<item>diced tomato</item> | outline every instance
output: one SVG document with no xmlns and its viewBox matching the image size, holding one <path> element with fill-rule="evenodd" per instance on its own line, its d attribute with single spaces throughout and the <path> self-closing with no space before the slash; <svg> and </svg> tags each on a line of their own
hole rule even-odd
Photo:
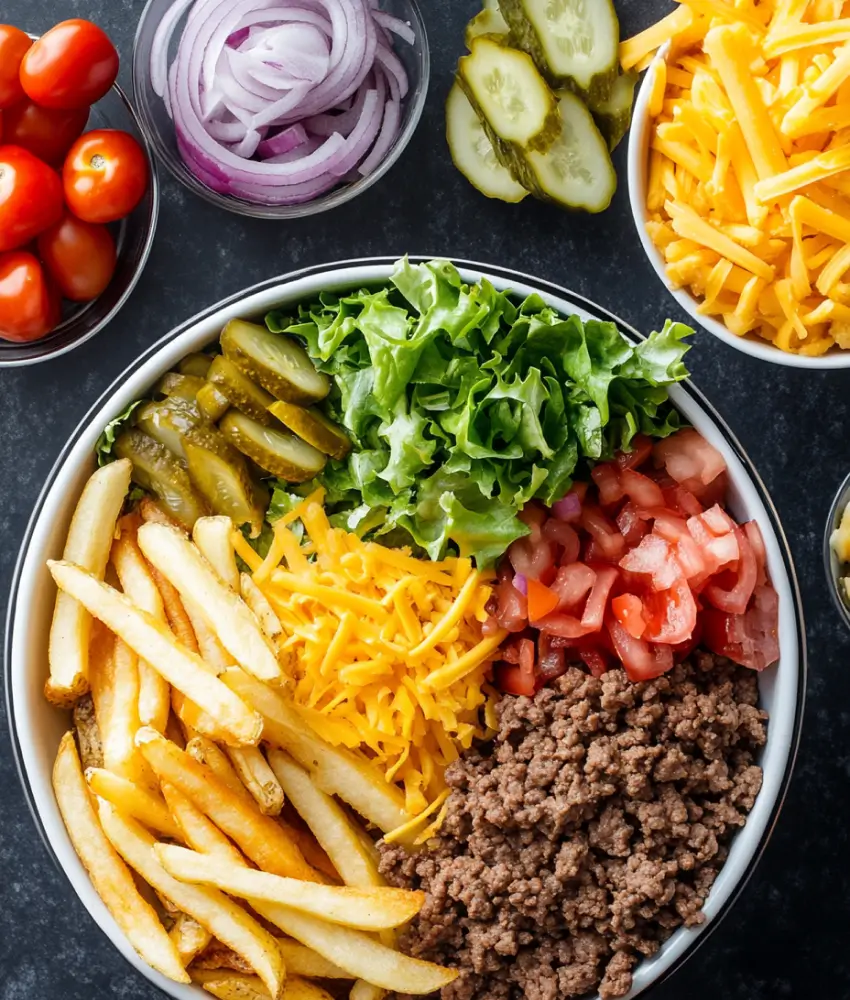
<svg viewBox="0 0 850 1000">
<path fill-rule="evenodd" d="M 618 502 L 623 496 L 623 491 L 620 480 L 619 470 L 615 463 L 611 462 L 596 465 L 591 472 L 591 476 L 598 489 L 600 503 L 605 506 Z"/>
<path fill-rule="evenodd" d="M 762 586 L 767 582 L 766 569 L 767 556 L 764 540 L 760 529 L 756 521 L 749 521 L 744 524 L 743 527 L 754 553 L 756 559 L 757 569 L 757 586 Z"/>
<path fill-rule="evenodd" d="M 578 654 L 581 659 L 588 668 L 592 676 L 596 677 L 600 677 L 610 669 L 609 659 L 597 648 L 578 649 Z"/>
<path fill-rule="evenodd" d="M 554 556 L 551 545 L 548 540 L 542 538 L 541 529 L 537 527 L 538 538 L 535 542 L 530 535 L 514 541 L 508 549 L 508 559 L 516 572 L 521 574 L 529 580 L 539 580 L 544 577 L 547 571 L 554 568 Z"/>
<path fill-rule="evenodd" d="M 518 665 L 512 665 L 504 663 L 497 663 L 494 670 L 494 679 L 497 688 L 505 694 L 533 697 L 536 691 L 536 681 L 533 673 L 529 675 L 525 674 Z"/>
<path fill-rule="evenodd" d="M 739 555 L 739 545 L 734 531 L 735 523 L 728 520 L 729 530 L 723 533 L 721 529 L 727 524 L 716 515 L 719 508 L 715 507 L 704 513 L 688 519 L 687 524 L 688 530 L 699 547 L 706 565 L 706 574 L 712 575 L 724 567 L 737 562 Z M 725 512 L 719 511 L 725 519 Z"/>
<path fill-rule="evenodd" d="M 580 551 L 580 541 L 576 530 L 569 524 L 555 518 L 550 518 L 543 527 L 542 532 L 544 538 L 551 542 L 559 544 L 562 548 L 559 560 L 562 565 L 574 562 L 578 559 Z"/>
<path fill-rule="evenodd" d="M 510 632 L 521 632 L 527 625 L 527 598 L 513 586 L 513 574 L 509 572 L 509 576 L 499 582 L 495 588 L 496 608 L 494 612 L 494 616 L 499 627 Z"/>
<path fill-rule="evenodd" d="M 602 628 L 605 610 L 611 590 L 619 575 L 617 568 L 612 566 L 600 566 L 596 568 L 596 579 L 589 595 L 581 621 L 581 625 L 589 631 L 598 631 Z"/>
<path fill-rule="evenodd" d="M 566 639 L 577 639 L 583 637 L 593 630 L 583 625 L 579 619 L 572 615 L 555 612 L 536 622 L 535 626 L 543 632 Z"/>
<path fill-rule="evenodd" d="M 622 558 L 626 551 L 626 544 L 623 537 L 608 518 L 598 508 L 587 504 L 583 509 L 581 523 L 584 528 L 592 537 L 603 554 L 606 561 L 617 561 Z"/>
<path fill-rule="evenodd" d="M 632 439 L 631 446 L 631 451 L 621 451 L 616 454 L 615 461 L 621 470 L 638 468 L 649 458 L 653 448 L 653 441 L 647 435 L 639 434 Z"/>
<path fill-rule="evenodd" d="M 664 498 L 661 488 L 648 477 L 631 469 L 621 471 L 620 478 L 621 490 L 637 505 L 644 508 L 661 507 L 664 503 Z"/>
<path fill-rule="evenodd" d="M 671 645 L 675 662 L 679 663 L 686 659 L 697 647 L 701 642 L 703 630 L 702 619 L 702 615 L 698 614 L 697 620 L 692 634 L 690 638 L 680 643 Z"/>
<path fill-rule="evenodd" d="M 744 614 L 757 583 L 758 571 L 756 556 L 744 530 L 736 526 L 735 533 L 740 554 L 732 586 L 725 590 L 719 582 L 713 581 L 706 586 L 704 593 L 706 600 L 721 610 L 736 614 Z M 731 571 L 724 575 L 732 576 Z"/>
<path fill-rule="evenodd" d="M 697 618 L 697 607 L 691 588 L 685 580 L 679 579 L 669 590 L 647 594 L 644 601 L 644 610 L 647 620 L 647 626 L 644 638 L 653 642 L 674 645 L 687 641 L 691 636 L 695 627 Z"/>
<path fill-rule="evenodd" d="M 668 541 L 673 547 L 674 553 L 686 579 L 691 580 L 699 577 L 706 572 L 706 564 L 698 545 L 688 530 L 687 522 L 666 510 L 654 511 L 655 517 L 653 532 Z"/>
<path fill-rule="evenodd" d="M 720 452 L 709 443 L 702 435 L 692 428 L 687 428 L 658 443 L 654 446 L 653 457 L 656 467 L 664 467 L 671 478 L 700 499 L 703 491 L 726 470 L 726 464 Z"/>
<path fill-rule="evenodd" d="M 752 605 L 744 615 L 731 614 L 714 608 L 707 608 L 702 612 L 703 638 L 706 646 L 717 655 L 725 656 L 736 662 L 755 670 L 764 670 L 779 658 L 778 629 L 778 596 L 770 585 L 755 588 Z"/>
<path fill-rule="evenodd" d="M 616 654 L 622 663 L 627 674 L 632 681 L 645 681 L 661 675 L 673 667 L 672 651 L 669 646 L 652 645 L 642 639 L 634 638 L 613 618 L 609 618 L 606 623 Z"/>
<path fill-rule="evenodd" d="M 555 580 L 551 586 L 551 590 L 558 596 L 559 602 L 557 607 L 559 611 L 568 611 L 576 608 L 581 600 L 586 596 L 593 586 L 596 580 L 596 574 L 593 569 L 581 562 L 575 562 L 559 569 Z"/>
<path fill-rule="evenodd" d="M 698 499 L 689 491 L 678 485 L 673 485 L 662 489 L 664 497 L 665 506 L 685 518 L 703 513 L 704 508 Z"/>
<path fill-rule="evenodd" d="M 643 615 L 643 604 L 638 596 L 628 593 L 612 598 L 612 610 L 617 620 L 630 635 L 635 638 L 641 638 L 646 630 L 647 624 Z"/>
<path fill-rule="evenodd" d="M 541 632 L 538 642 L 538 651 L 537 672 L 542 681 L 547 682 L 563 674 L 566 669 L 566 661 L 564 649 L 553 645 L 551 641 L 551 637 Z"/>
<path fill-rule="evenodd" d="M 527 595 L 528 617 L 531 623 L 535 624 L 559 606 L 559 596 L 548 587 L 534 579 L 527 579 Z"/>
<path fill-rule="evenodd" d="M 684 579 L 684 573 L 669 542 L 654 533 L 644 537 L 638 546 L 626 554 L 619 564 L 622 569 L 647 577 L 653 590 L 660 591 L 669 589 L 676 580 Z"/>
<path fill-rule="evenodd" d="M 622 508 L 617 516 L 616 521 L 617 526 L 623 536 L 627 546 L 631 548 L 635 547 L 649 531 L 649 526 L 639 510 L 634 503 L 628 501 Z"/>
<path fill-rule="evenodd" d="M 714 535 L 719 537 L 735 530 L 736 524 L 732 518 L 721 508 L 718 503 L 706 510 L 700 515 L 700 519 L 709 531 Z"/>
</svg>

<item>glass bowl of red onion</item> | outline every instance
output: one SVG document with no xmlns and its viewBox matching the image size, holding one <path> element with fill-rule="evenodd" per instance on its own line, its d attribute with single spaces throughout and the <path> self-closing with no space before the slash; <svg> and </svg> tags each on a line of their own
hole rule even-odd
<svg viewBox="0 0 850 1000">
<path fill-rule="evenodd" d="M 182 184 L 211 203 L 232 212 L 253 217 L 285 219 L 312 215 L 345 203 L 375 184 L 399 158 L 420 121 L 431 71 L 427 35 L 416 0 L 149 0 L 141 17 L 134 45 L 133 77 L 136 106 L 145 135 L 163 163 Z"/>
</svg>

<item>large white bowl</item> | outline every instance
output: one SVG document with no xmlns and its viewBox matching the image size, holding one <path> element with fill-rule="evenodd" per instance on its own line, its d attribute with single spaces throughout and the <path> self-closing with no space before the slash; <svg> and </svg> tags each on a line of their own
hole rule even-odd
<svg viewBox="0 0 850 1000">
<path fill-rule="evenodd" d="M 629 138 L 627 171 L 630 206 L 637 231 L 646 256 L 659 278 L 677 302 L 697 325 L 735 349 L 753 357 L 773 363 L 793 367 L 824 370 L 850 368 L 850 350 L 833 349 L 819 357 L 810 357 L 785 352 L 754 334 L 741 337 L 731 332 L 723 323 L 712 317 L 700 314 L 697 310 L 701 300 L 694 297 L 686 288 L 674 288 L 667 274 L 664 257 L 652 241 L 647 230 L 646 194 L 648 182 L 648 167 L 652 122 L 649 112 L 650 83 L 659 63 L 666 60 L 669 45 L 664 45 L 645 74 L 636 99 Z"/>
<path fill-rule="evenodd" d="M 386 282 L 393 266 L 390 258 L 380 258 L 319 266 L 265 282 L 212 307 L 166 335 L 123 373 L 87 414 L 63 449 L 35 507 L 18 560 L 11 591 L 7 625 L 5 675 L 9 724 L 20 775 L 37 828 L 48 850 L 99 927 L 127 960 L 165 993 L 179 1000 L 196 1000 L 205 995 L 198 987 L 174 984 L 149 968 L 136 954 L 95 893 L 65 831 L 51 788 L 51 769 L 60 738 L 69 726 L 69 716 L 50 707 L 43 698 L 48 632 L 55 591 L 44 561 L 60 557 L 70 517 L 85 481 L 94 468 L 93 449 L 104 426 L 183 357 L 215 340 L 227 319 L 262 315 L 273 306 L 289 307 L 324 290 L 339 290 Z M 637 967 L 632 997 L 673 972 L 695 949 L 728 910 L 755 867 L 775 823 L 789 780 L 799 738 L 805 683 L 805 637 L 801 607 L 791 556 L 775 511 L 758 476 L 737 441 L 701 393 L 689 384 L 676 387 L 671 396 L 683 415 L 725 456 L 731 478 L 730 508 L 739 519 L 757 519 L 765 539 L 770 574 L 779 595 L 781 662 L 759 677 L 761 702 L 770 714 L 767 744 L 762 756 L 764 783 L 745 828 L 735 835 L 728 858 L 707 900 L 703 926 L 677 930 L 656 956 Z M 536 291 L 561 313 L 616 321 L 629 337 L 640 335 L 595 304 L 561 288 L 505 269 L 458 262 L 466 279 L 474 280 L 485 274 L 498 289 L 510 288 L 523 297 Z"/>
</svg>

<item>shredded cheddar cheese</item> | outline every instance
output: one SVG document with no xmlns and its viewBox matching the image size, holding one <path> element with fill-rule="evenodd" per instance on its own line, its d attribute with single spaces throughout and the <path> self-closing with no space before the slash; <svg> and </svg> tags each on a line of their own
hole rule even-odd
<svg viewBox="0 0 850 1000">
<path fill-rule="evenodd" d="M 436 563 L 413 558 L 407 550 L 388 549 L 331 526 L 321 505 L 321 493 L 312 495 L 274 525 L 274 536 L 267 555 L 262 561 L 237 533 L 233 542 L 280 621 L 279 653 L 293 702 L 316 733 L 334 745 L 345 746 L 364 756 L 388 782 L 397 783 L 404 792 L 406 809 L 415 819 L 386 838 L 394 839 L 419 830 L 416 842 L 424 842 L 441 824 L 448 795 L 444 771 L 475 738 L 488 738 L 495 722 L 495 693 L 486 683 L 486 672 L 506 633 L 483 634 L 487 603 L 492 593 L 491 577 L 474 569 L 469 559 L 449 559 Z M 303 538 L 291 530 L 297 520 L 304 526 Z"/>
<path fill-rule="evenodd" d="M 850 246 L 850 4 L 841 0 L 676 0 L 677 7 L 659 23 L 620 44 L 620 58 L 624 69 L 651 65 L 647 106 L 652 122 L 646 196 L 648 233 L 664 257 L 670 282 L 700 298 L 699 313 L 716 317 L 738 336 L 756 335 L 787 351 L 816 357 L 833 347 L 849 348 Z M 658 48 L 670 43 L 663 59 L 657 58 Z"/>
</svg>

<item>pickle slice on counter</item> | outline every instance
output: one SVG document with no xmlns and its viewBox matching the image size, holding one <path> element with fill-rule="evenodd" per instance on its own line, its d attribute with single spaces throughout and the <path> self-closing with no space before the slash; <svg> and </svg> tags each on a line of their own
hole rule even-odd
<svg viewBox="0 0 850 1000">
<path fill-rule="evenodd" d="M 197 402 L 170 396 L 165 400 L 146 404 L 138 411 L 136 425 L 146 434 L 161 444 L 180 459 L 185 460 L 183 448 L 183 437 L 188 430 L 202 424 L 203 420 Z"/>
<path fill-rule="evenodd" d="M 271 474 L 291 482 L 303 482 L 313 478 L 325 467 L 327 457 L 316 448 L 287 431 L 265 426 L 235 410 L 230 410 L 221 421 L 220 430 L 233 445 Z"/>
<path fill-rule="evenodd" d="M 196 352 L 188 355 L 182 359 L 178 366 L 179 373 L 195 376 L 203 379 L 207 376 L 207 371 L 213 359 L 210 355 L 200 352 Z"/>
<path fill-rule="evenodd" d="M 592 102 L 588 105 L 598 128 L 608 145 L 609 151 L 613 152 L 628 131 L 631 122 L 634 100 L 634 92 L 638 77 L 636 73 L 630 72 L 618 76 L 607 99 L 603 101 Z"/>
<path fill-rule="evenodd" d="M 341 428 L 316 409 L 307 409 L 279 400 L 269 407 L 269 412 L 297 436 L 325 454 L 339 460 L 343 459 L 351 449 L 351 441 Z"/>
<path fill-rule="evenodd" d="M 528 54 L 502 45 L 489 37 L 480 36 L 472 41 L 469 54 L 458 61 L 458 75 L 464 90 L 477 114 L 499 139 L 523 150 L 546 151 L 560 132 L 556 99 Z"/>
<path fill-rule="evenodd" d="M 510 30 L 508 25 L 498 7 L 490 7 L 486 6 L 467 25 L 465 33 L 465 42 L 467 49 L 471 49 L 473 41 L 479 36 L 492 37 L 499 39 L 505 39 Z"/>
<path fill-rule="evenodd" d="M 541 72 L 553 88 L 576 90 L 591 101 L 606 100 L 618 75 L 619 25 L 612 0 L 500 0 L 500 9 L 511 30 L 512 37 L 521 48 L 530 53 Z"/>
<path fill-rule="evenodd" d="M 246 374 L 274 396 L 288 402 L 308 404 L 322 400 L 330 391 L 330 380 L 323 374 L 318 372 L 304 349 L 292 339 L 280 334 L 272 333 L 264 327 L 241 320 L 231 320 L 224 328 L 220 340 L 224 354 Z"/>
<path fill-rule="evenodd" d="M 203 378 L 178 372 L 167 372 L 154 389 L 155 394 L 167 396 L 174 396 L 182 399 L 191 400 L 196 399 L 198 393 L 205 383 Z"/>
<path fill-rule="evenodd" d="M 249 523 L 253 537 L 260 533 L 266 508 L 257 502 L 259 497 L 255 492 L 254 484 L 247 473 L 244 461 L 235 462 L 213 450 L 191 440 L 184 442 L 189 476 L 193 485 L 205 499 L 215 514 L 229 516 L 237 526 Z"/>
<path fill-rule="evenodd" d="M 511 203 L 521 202 L 529 193 L 514 177 L 510 170 L 500 162 L 489 136 L 459 83 L 455 81 L 446 104 L 446 134 L 453 162 L 457 168 L 477 190 L 488 197 Z"/>
<path fill-rule="evenodd" d="M 230 407 L 230 400 L 221 391 L 218 387 L 211 382 L 204 382 L 203 386 L 198 390 L 197 397 L 198 406 L 203 417 L 210 422 L 217 422 Z"/>
<path fill-rule="evenodd" d="M 132 481 L 154 495 L 161 507 L 184 527 L 190 531 L 198 518 L 209 513 L 210 508 L 194 488 L 186 470 L 172 453 L 163 445 L 137 428 L 132 428 L 119 436 L 114 445 L 114 453 L 119 458 L 129 458 L 132 464 Z"/>
<path fill-rule="evenodd" d="M 223 355 L 216 358 L 209 369 L 207 377 L 210 383 L 215 384 L 221 394 L 229 400 L 230 404 L 264 425 L 270 426 L 273 422 L 268 411 L 271 404 L 275 401 L 275 397 L 266 391 L 250 378 L 232 361 Z"/>
</svg>

